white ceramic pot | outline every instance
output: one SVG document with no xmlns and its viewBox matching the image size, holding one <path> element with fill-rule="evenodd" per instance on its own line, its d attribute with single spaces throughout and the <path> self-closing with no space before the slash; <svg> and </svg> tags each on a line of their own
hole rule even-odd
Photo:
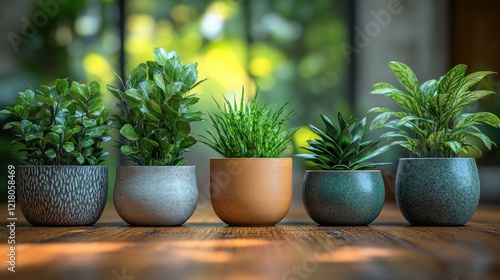
<svg viewBox="0 0 500 280">
<path fill-rule="evenodd" d="M 198 198 L 198 191 L 194 166 L 118 166 L 117 170 L 113 197 L 116 210 L 122 219 L 131 225 L 144 226 L 174 226 L 181 225 L 189 219 L 195 210 Z"/>
</svg>

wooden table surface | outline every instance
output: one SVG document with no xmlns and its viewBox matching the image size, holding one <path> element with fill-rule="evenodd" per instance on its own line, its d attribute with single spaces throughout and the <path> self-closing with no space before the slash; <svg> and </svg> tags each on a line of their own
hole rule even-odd
<svg viewBox="0 0 500 280">
<path fill-rule="evenodd" d="M 6 262 L 9 248 L 6 243 L 8 231 L 4 225 L 1 230 L 0 252 L 3 257 L 0 279 L 65 279 L 72 280 L 87 279 L 124 280 L 175 279 L 408 279 L 500 279 L 500 206 L 481 205 L 469 223 L 462 227 L 412 227 L 405 221 L 394 204 L 387 204 L 375 222 L 366 227 L 319 227 L 308 218 L 301 205 L 292 208 L 286 218 L 275 227 L 229 227 L 220 222 L 209 206 L 199 207 L 189 221 L 182 227 L 131 227 L 121 220 L 111 205 L 107 205 L 103 216 L 95 226 L 85 227 L 32 227 L 19 217 L 16 226 L 16 273 L 8 272 Z M 8 216 L 0 216 L 4 222 Z"/>
</svg>

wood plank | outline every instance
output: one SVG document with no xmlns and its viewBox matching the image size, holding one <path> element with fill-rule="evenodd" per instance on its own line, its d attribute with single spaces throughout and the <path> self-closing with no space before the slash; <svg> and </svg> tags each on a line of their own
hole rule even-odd
<svg viewBox="0 0 500 280">
<path fill-rule="evenodd" d="M 179 227 L 130 227 L 120 219 L 111 205 L 107 206 L 102 217 L 94 227 L 32 227 L 20 218 L 16 231 L 17 249 L 17 273 L 8 272 L 4 263 L 0 272 L 0 279 L 131 279 L 123 276 L 134 276 L 139 279 L 340 279 L 500 279 L 500 206 L 481 205 L 471 221 L 464 227 L 412 227 L 406 222 L 394 204 L 386 204 L 379 218 L 371 225 L 364 227 L 319 227 L 309 219 L 301 205 L 294 205 L 283 222 L 273 227 L 228 227 L 221 223 L 209 207 L 200 207 L 186 225 Z M 0 251 L 5 257 L 8 247 L 3 237 Z M 5 237 L 8 231 L 2 227 L 1 236 Z"/>
</svg>

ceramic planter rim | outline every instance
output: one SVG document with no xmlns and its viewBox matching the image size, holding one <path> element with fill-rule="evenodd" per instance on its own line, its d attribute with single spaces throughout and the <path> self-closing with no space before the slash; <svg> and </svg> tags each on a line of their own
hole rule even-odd
<svg viewBox="0 0 500 280">
<path fill-rule="evenodd" d="M 197 167 L 194 165 L 174 166 L 146 166 L 128 165 L 119 165 L 115 167 L 118 168 L 131 168 L 144 169 L 149 168 L 147 169 L 156 168 L 160 169 L 167 168 L 186 168 L 188 169 Z"/>
<path fill-rule="evenodd" d="M 475 160 L 475 158 L 471 157 L 427 157 L 425 158 L 401 158 L 398 160 L 437 160 L 435 161 L 444 160 Z"/>
<path fill-rule="evenodd" d="M 382 172 L 379 170 L 305 170 L 306 173 L 377 173 Z"/>
<path fill-rule="evenodd" d="M 29 165 L 23 164 L 25 165 L 16 165 L 16 167 L 50 167 L 48 168 L 57 167 L 103 167 L 108 168 L 108 166 L 102 165 L 103 166 L 99 165 Z"/>
<path fill-rule="evenodd" d="M 228 158 L 222 157 L 224 158 L 210 158 L 210 160 L 264 160 L 268 159 L 271 160 L 288 159 L 292 159 L 291 157 L 275 158 Z"/>
</svg>

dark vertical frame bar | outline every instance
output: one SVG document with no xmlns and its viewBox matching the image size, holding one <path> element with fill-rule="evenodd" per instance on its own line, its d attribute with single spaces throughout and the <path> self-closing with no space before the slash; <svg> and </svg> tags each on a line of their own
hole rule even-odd
<svg viewBox="0 0 500 280">
<path fill-rule="evenodd" d="M 348 64 L 348 71 L 347 94 L 347 99 L 352 108 L 355 108 L 357 99 L 356 96 L 356 69 L 357 55 L 355 53 L 350 56 L 351 60 Z M 356 14 L 357 0 L 351 0 L 347 2 L 347 11 L 348 15 L 347 18 L 349 37 L 349 43 L 351 46 L 355 46 L 354 37 L 356 32 L 353 32 L 356 22 Z"/>
<path fill-rule="evenodd" d="M 125 8 L 126 0 L 118 0 L 119 20 L 118 19 L 119 33 L 120 46 L 119 53 L 119 74 L 124 80 L 125 78 L 125 49 L 124 51 L 125 45 Z"/>
</svg>

